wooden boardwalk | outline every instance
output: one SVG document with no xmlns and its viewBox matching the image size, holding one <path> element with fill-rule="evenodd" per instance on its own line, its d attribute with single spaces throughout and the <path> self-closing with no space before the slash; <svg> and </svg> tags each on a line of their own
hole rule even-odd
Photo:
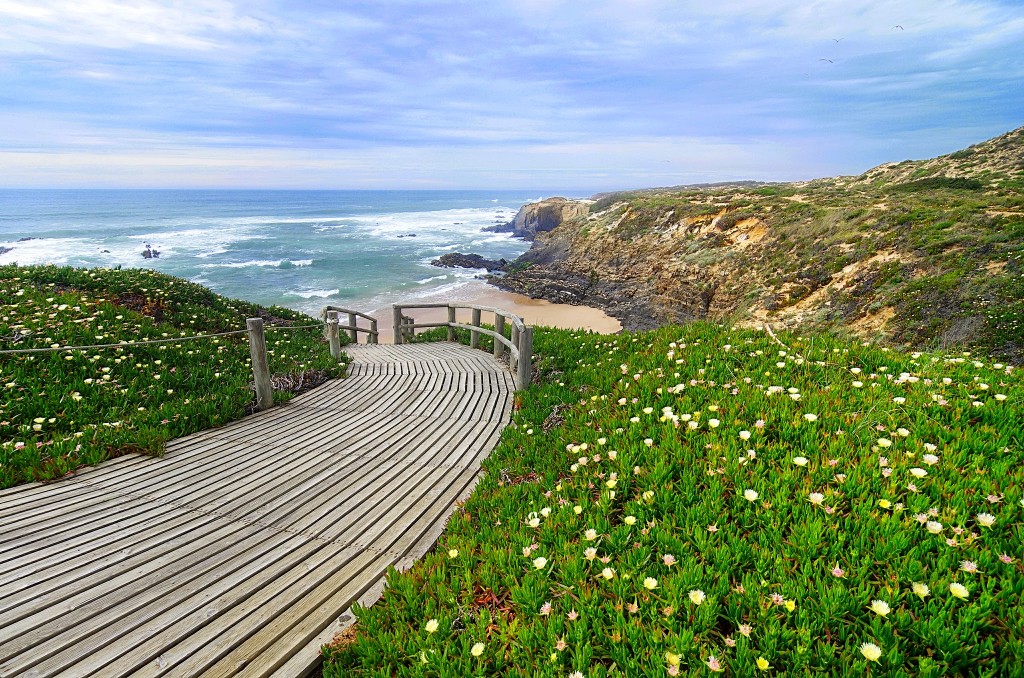
<svg viewBox="0 0 1024 678">
<path fill-rule="evenodd" d="M 58 482 L 23 486 L 0 492 L 0 676 L 302 676 L 317 665 L 320 646 L 351 621 L 350 604 L 379 586 L 388 565 L 406 566 L 432 548 L 456 502 L 470 493 L 482 459 L 493 447 L 511 414 L 512 376 L 488 354 L 453 343 L 347 347 L 353 359 L 348 378 L 332 381 L 281 406 L 218 428 L 172 441 L 161 460 L 136 455 L 119 458 Z"/>
</svg>

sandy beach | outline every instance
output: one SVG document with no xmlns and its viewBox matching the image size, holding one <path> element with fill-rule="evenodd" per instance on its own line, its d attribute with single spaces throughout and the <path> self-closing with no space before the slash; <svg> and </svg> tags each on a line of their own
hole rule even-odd
<svg viewBox="0 0 1024 678">
<path fill-rule="evenodd" d="M 465 303 L 500 308 L 522 317 L 527 324 L 570 329 L 587 329 L 602 333 L 614 333 L 621 330 L 621 323 L 596 308 L 553 303 L 503 291 L 481 280 L 468 283 L 454 295 L 421 296 L 408 300 L 408 304 Z M 381 343 L 393 343 L 392 322 L 392 307 L 385 307 L 374 311 L 371 315 L 377 318 Z M 447 320 L 447 310 L 440 308 L 419 309 L 411 308 L 404 313 L 418 322 L 443 322 Z M 456 317 L 459 322 L 470 322 L 471 310 L 459 309 Z M 484 323 L 493 324 L 493 315 L 484 312 L 482 319 Z"/>
</svg>

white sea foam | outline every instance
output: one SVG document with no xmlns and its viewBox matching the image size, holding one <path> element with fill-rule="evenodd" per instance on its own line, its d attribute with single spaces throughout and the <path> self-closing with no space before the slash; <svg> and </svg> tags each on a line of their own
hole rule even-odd
<svg viewBox="0 0 1024 678">
<path fill-rule="evenodd" d="M 233 262 L 206 264 L 201 265 L 200 268 L 236 268 L 259 267 L 305 267 L 313 265 L 313 260 L 309 259 L 297 260 L 292 260 L 284 259 L 282 260 L 254 260 L 239 262 Z"/>
<path fill-rule="evenodd" d="M 413 281 L 417 284 L 422 285 L 428 284 L 434 281 L 441 280 L 445 280 L 450 277 L 446 274 L 429 277 L 419 280 Z"/>
<path fill-rule="evenodd" d="M 316 289 L 308 290 L 298 290 L 288 291 L 284 294 L 287 296 L 297 296 L 305 299 L 318 298 L 327 298 L 340 294 L 340 289 L 336 288 L 329 290 Z"/>
</svg>

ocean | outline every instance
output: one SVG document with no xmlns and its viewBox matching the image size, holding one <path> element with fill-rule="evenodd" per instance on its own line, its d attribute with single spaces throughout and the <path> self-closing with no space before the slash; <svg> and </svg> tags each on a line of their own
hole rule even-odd
<svg viewBox="0 0 1024 678">
<path fill-rule="evenodd" d="M 198 282 L 224 295 L 267 305 L 280 305 L 316 315 L 324 305 L 331 304 L 369 311 L 379 310 L 393 303 L 431 297 L 461 300 L 481 271 L 431 267 L 430 260 L 449 252 L 477 253 L 487 258 L 514 258 L 529 248 L 529 243 L 485 228 L 512 220 L 521 205 L 545 197 L 521 192 L 475 191 L 61 190 L 0 190 L 0 248 L 11 248 L 0 256 L 0 264 L 57 264 L 84 267 L 145 267 Z M 157 258 L 143 258 L 147 246 L 160 254 Z"/>
</svg>

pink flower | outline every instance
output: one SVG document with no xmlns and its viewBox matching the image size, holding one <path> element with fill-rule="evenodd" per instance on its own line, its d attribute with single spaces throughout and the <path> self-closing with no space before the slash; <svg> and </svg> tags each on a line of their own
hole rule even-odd
<svg viewBox="0 0 1024 678">
<path fill-rule="evenodd" d="M 567 615 L 568 620 L 573 621 L 574 621 L 579 618 L 579 614 L 573 608 Z"/>
<path fill-rule="evenodd" d="M 729 647 L 735 647 L 736 645 L 736 641 L 730 636 L 726 636 L 724 639 L 724 643 Z"/>
<path fill-rule="evenodd" d="M 720 661 L 713 655 L 710 655 L 706 663 L 711 671 L 716 672 L 720 672 L 724 670 L 721 665 Z"/>
<path fill-rule="evenodd" d="M 835 577 L 839 578 L 843 578 L 845 576 L 845 572 L 837 565 L 831 570 L 831 574 Z"/>
<path fill-rule="evenodd" d="M 978 567 L 976 563 L 972 561 L 962 561 L 960 569 L 965 572 L 974 573 L 978 571 Z"/>
<path fill-rule="evenodd" d="M 550 602 L 545 602 L 540 609 L 540 614 L 546 616 L 551 613 L 552 607 Z"/>
<path fill-rule="evenodd" d="M 563 639 L 559 639 L 555 646 L 558 651 L 563 651 L 567 648 L 567 644 L 565 640 Z"/>
<path fill-rule="evenodd" d="M 995 504 L 1000 502 L 1005 497 L 1002 493 L 997 495 L 991 494 L 987 496 L 987 500 L 991 503 Z"/>
<path fill-rule="evenodd" d="M 777 593 L 772 593 L 770 597 L 772 603 L 776 605 L 783 605 L 785 602 L 785 598 L 781 594 Z"/>
<path fill-rule="evenodd" d="M 1002 554 L 998 557 L 1003 563 L 1008 564 L 1012 564 L 1015 559 L 1007 554 Z"/>
<path fill-rule="evenodd" d="M 739 629 L 738 627 L 738 632 L 745 637 L 749 638 L 753 630 L 751 625 L 747 624 L 740 624 Z"/>
<path fill-rule="evenodd" d="M 633 603 L 628 604 L 627 609 L 631 614 L 635 614 L 639 611 L 639 607 L 637 603 L 633 602 Z"/>
<path fill-rule="evenodd" d="M 761 419 L 757 419 L 754 424 L 754 427 L 759 429 L 763 429 L 765 425 L 765 421 Z"/>
<path fill-rule="evenodd" d="M 662 556 L 662 558 L 664 565 L 669 566 L 673 565 L 677 562 L 675 556 L 671 554 L 666 554 Z"/>
<path fill-rule="evenodd" d="M 677 676 L 679 673 L 679 666 L 675 665 L 670 665 L 667 670 L 668 675 L 673 676 Z"/>
<path fill-rule="evenodd" d="M 716 533 L 719 529 L 716 524 L 712 524 L 707 527 L 707 531 L 711 533 Z"/>
</svg>

